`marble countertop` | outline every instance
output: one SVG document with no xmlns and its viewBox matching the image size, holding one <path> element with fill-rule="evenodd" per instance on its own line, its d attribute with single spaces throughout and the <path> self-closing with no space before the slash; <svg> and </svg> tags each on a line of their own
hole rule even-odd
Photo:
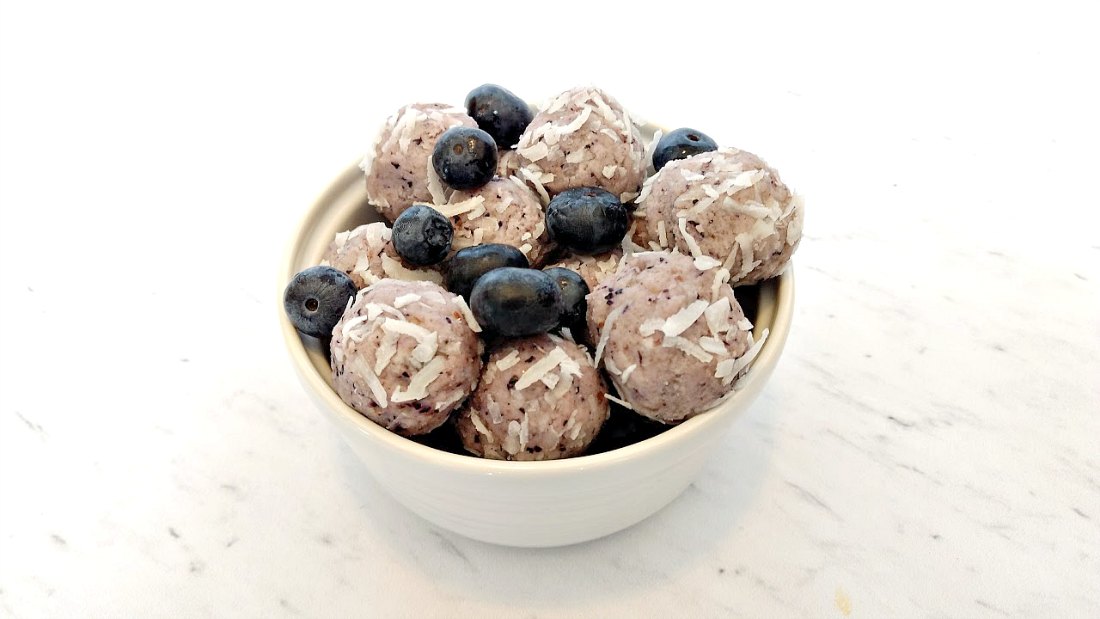
<svg viewBox="0 0 1100 619">
<path fill-rule="evenodd" d="M 1100 211 L 1095 189 L 1100 101 L 1087 59 L 1100 56 L 1087 20 L 1056 4 L 1039 16 L 1004 7 L 994 16 L 946 4 L 900 14 L 884 7 L 845 21 L 848 9 L 771 4 L 694 24 L 698 57 L 730 59 L 721 84 L 706 63 L 664 57 L 617 70 L 578 63 L 532 72 L 528 56 L 498 58 L 489 70 L 445 71 L 424 80 L 443 53 L 426 42 L 407 62 L 362 64 L 365 29 L 374 50 L 408 48 L 407 32 L 363 25 L 397 18 L 363 4 L 319 6 L 310 13 L 238 3 L 154 9 L 110 3 L 5 4 L 0 32 L 0 616 L 23 617 L 616 617 L 1100 617 Z M 277 330 L 277 262 L 304 207 L 365 148 L 381 119 L 408 99 L 457 99 L 480 81 L 496 81 L 533 99 L 585 81 L 602 85 L 645 118 L 695 127 L 767 158 L 808 201 L 805 239 L 795 258 L 798 309 L 786 352 L 762 396 L 734 426 L 700 478 L 674 504 L 629 530 L 585 545 L 533 551 L 490 546 L 434 529 L 388 498 L 311 403 L 293 375 Z M 516 9 L 518 24 L 536 20 L 567 49 L 615 49 L 529 7 Z M 593 5 L 593 17 L 656 33 L 654 18 Z M 738 43 L 720 36 L 730 19 L 784 20 L 784 37 L 768 29 L 739 28 Z M 428 25 L 417 41 L 445 41 L 461 16 Z"/>
</svg>

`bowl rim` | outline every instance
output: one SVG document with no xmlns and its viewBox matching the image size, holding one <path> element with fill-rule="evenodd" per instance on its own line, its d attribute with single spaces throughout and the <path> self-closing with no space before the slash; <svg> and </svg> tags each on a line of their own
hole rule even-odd
<svg viewBox="0 0 1100 619">
<path fill-rule="evenodd" d="M 629 445 L 601 453 L 556 460 L 534 461 L 511 461 L 487 459 L 471 455 L 457 454 L 427 446 L 383 428 L 346 404 L 314 368 L 301 336 L 285 314 L 282 300 L 286 283 L 296 274 L 295 259 L 299 252 L 305 234 L 323 213 L 333 194 L 338 194 L 350 175 L 361 175 L 358 165 L 354 165 L 331 181 L 313 202 L 293 230 L 279 267 L 276 305 L 280 326 L 292 364 L 302 383 L 346 425 L 366 435 L 386 448 L 408 457 L 466 473 L 490 475 L 525 475 L 563 473 L 609 468 L 636 459 L 646 452 L 662 451 L 699 433 L 705 433 L 741 408 L 740 401 L 749 398 L 746 408 L 769 377 L 783 349 L 791 327 L 794 303 L 794 280 L 792 262 L 776 278 L 775 316 L 766 341 L 750 366 L 750 372 L 738 381 L 736 392 L 713 409 L 697 415 L 657 435 Z"/>
</svg>

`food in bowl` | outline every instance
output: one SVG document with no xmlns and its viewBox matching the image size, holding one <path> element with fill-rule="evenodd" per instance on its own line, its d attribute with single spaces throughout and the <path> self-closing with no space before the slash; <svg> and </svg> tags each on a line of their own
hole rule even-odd
<svg viewBox="0 0 1100 619">
<path fill-rule="evenodd" d="M 433 444 L 458 445 L 470 455 L 503 460 L 550 460 L 621 447 L 713 409 L 732 393 L 768 334 L 753 340 L 750 307 L 744 312 L 733 287 L 757 283 L 782 272 L 800 239 L 803 205 L 764 162 L 744 151 L 712 148 L 701 133 L 687 128 L 648 149 L 627 111 L 599 88 L 574 88 L 549 100 L 515 139 L 515 122 L 504 132 L 492 122 L 492 106 L 507 98 L 471 94 L 469 100 L 489 102 L 472 117 L 444 104 L 407 105 L 386 123 L 364 165 L 368 202 L 395 227 L 376 222 L 336 235 L 323 262 L 346 273 L 360 290 L 348 298 L 327 343 L 334 388 L 344 402 L 370 420 L 398 434 Z M 655 152 L 661 153 L 660 169 L 646 180 Z"/>
</svg>

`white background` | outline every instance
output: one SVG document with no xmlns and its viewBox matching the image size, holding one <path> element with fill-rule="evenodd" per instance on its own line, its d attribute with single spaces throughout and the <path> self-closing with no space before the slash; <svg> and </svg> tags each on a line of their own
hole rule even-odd
<svg viewBox="0 0 1100 619">
<path fill-rule="evenodd" d="M 667 3 L 649 8 L 591 2 L 493 3 L 5 2 L 0 12 L 0 616 L 748 616 L 1100 616 L 1100 285 L 1096 20 L 1079 3 Z M 796 259 L 799 309 L 788 349 L 766 392 L 726 439 L 723 452 L 684 497 L 649 521 L 606 540 L 560 550 L 516 551 L 474 543 L 431 528 L 385 497 L 308 401 L 291 374 L 277 331 L 277 263 L 297 220 L 326 183 L 359 157 L 388 113 L 411 100 L 456 102 L 482 82 L 496 82 L 533 101 L 580 83 L 603 86 L 639 116 L 670 126 L 691 126 L 765 157 L 808 202 L 806 237 Z"/>
</svg>

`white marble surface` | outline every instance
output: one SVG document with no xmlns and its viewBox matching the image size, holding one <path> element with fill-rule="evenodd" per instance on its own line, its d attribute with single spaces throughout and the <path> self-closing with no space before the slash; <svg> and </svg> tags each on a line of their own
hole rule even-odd
<svg viewBox="0 0 1100 619">
<path fill-rule="evenodd" d="M 586 4 L 592 27 L 575 27 L 575 12 L 516 7 L 514 23 L 490 13 L 481 29 L 465 28 L 460 6 L 414 32 L 392 25 L 411 14 L 404 3 L 387 14 L 365 2 L 294 10 L 241 3 L 3 3 L 0 42 L 0 617 L 454 617 L 788 617 L 1100 617 L 1100 251 L 1095 60 L 1100 54 L 1089 19 L 1070 4 L 990 11 L 923 3 L 909 10 L 848 5 L 740 7 L 698 22 Z M 528 97 L 545 96 L 579 81 L 603 85 L 641 115 L 672 125 L 691 125 L 767 157 L 808 200 L 806 239 L 797 256 L 798 308 L 788 349 L 765 393 L 725 439 L 723 451 L 685 495 L 650 520 L 613 537 L 566 549 L 521 551 L 479 544 L 431 528 L 386 497 L 297 386 L 277 333 L 276 261 L 301 210 L 368 142 L 381 118 L 408 99 L 457 99 L 482 80 L 507 84 Z M 503 54 L 478 68 L 477 55 L 507 42 L 547 41 L 555 52 Z M 640 60 L 617 67 L 625 40 L 635 40 Z M 583 49 L 608 62 L 579 63 Z M 626 39 L 607 23 L 641 33 Z"/>
</svg>

